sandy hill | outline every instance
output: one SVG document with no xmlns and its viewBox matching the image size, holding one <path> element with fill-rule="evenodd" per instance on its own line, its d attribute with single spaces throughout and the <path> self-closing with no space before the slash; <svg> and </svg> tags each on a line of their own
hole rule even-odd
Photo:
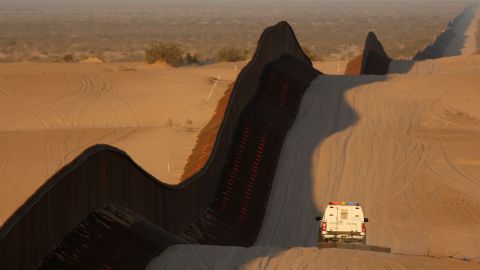
<svg viewBox="0 0 480 270">
<path fill-rule="evenodd" d="M 206 269 L 233 269 L 241 266 L 247 269 L 279 269 L 282 264 L 287 269 L 328 269 L 341 264 L 341 268 L 370 269 L 376 262 L 383 265 L 382 269 L 391 266 L 408 269 L 477 269 L 480 264 L 444 258 L 450 257 L 480 262 L 480 236 L 475 233 L 480 227 L 480 111 L 477 105 L 480 101 L 480 56 L 437 59 L 415 64 L 410 73 L 384 76 L 319 76 L 306 92 L 296 121 L 285 142 L 263 227 L 255 247 L 243 249 L 185 245 L 172 247 L 155 260 L 150 269 L 193 269 L 200 264 Z M 353 200 L 362 202 L 366 214 L 370 219 L 368 244 L 392 247 L 393 254 L 364 253 L 356 251 L 337 251 L 315 249 L 318 227 L 313 217 L 322 212 L 329 200 Z M 439 257 L 444 259 L 433 259 L 427 256 Z M 326 268 L 318 268 L 321 262 Z M 304 248 L 287 249 L 295 246 Z"/>
<path fill-rule="evenodd" d="M 318 75 L 303 95 L 300 108 L 283 144 L 277 165 L 269 168 L 276 171 L 273 185 L 268 185 L 268 205 L 247 207 L 266 209 L 266 214 L 254 222 L 263 221 L 260 235 L 249 237 L 248 246 L 256 240 L 252 248 L 191 245 L 172 246 L 151 262 L 148 269 L 353 269 L 478 269 L 480 262 L 480 203 L 480 111 L 477 105 L 480 100 L 480 56 L 463 56 L 419 62 L 394 60 L 387 75 L 346 76 Z M 0 133 L 3 137 L 0 173 L 2 181 L 0 217 L 4 220 L 52 175 L 88 146 L 99 143 L 107 143 L 125 150 L 149 173 L 176 184 L 199 131 L 206 124 L 228 84 L 234 80 L 237 71 L 232 64 L 221 64 L 199 68 L 137 67 L 103 64 L 86 65 L 5 65 L 0 80 L 0 92 L 4 97 L 0 112 Z M 318 225 L 314 219 L 331 200 L 353 200 L 361 202 L 370 222 L 367 226 L 368 244 L 392 247 L 392 254 L 316 248 Z M 210 243 L 222 244 L 215 231 L 200 228 L 197 240 L 213 239 Z M 206 210 L 205 219 L 224 234 L 231 233 Z M 233 215 L 247 216 L 244 206 L 240 211 L 231 210 Z M 152 212 L 163 210 L 160 202 L 151 206 Z M 248 184 L 255 183 L 257 172 L 251 172 Z M 251 193 L 243 192 L 242 203 L 248 202 Z M 316 64 L 335 70 L 335 63 Z M 260 68 L 253 68 L 253 79 L 258 79 Z M 17 234 L 30 233 L 35 230 L 16 230 Z M 242 139 L 252 130 L 247 124 Z M 214 85 L 223 89 L 210 94 Z M 259 145 L 264 146 L 265 135 L 259 139 Z M 45 199 L 43 205 L 50 209 L 49 201 Z M 215 78 L 222 78 L 221 83 L 214 84 Z M 257 154 L 265 149 L 257 147 Z M 171 214 L 166 223 L 175 218 Z M 235 237 L 245 237 L 239 232 Z"/>
<path fill-rule="evenodd" d="M 480 91 L 480 56 L 472 56 L 479 11 L 476 12 L 469 26 L 463 17 L 451 28 L 452 38 L 445 48 L 440 48 L 446 57 L 454 53 L 463 55 L 419 62 L 409 61 L 392 61 L 388 75 L 344 76 L 321 75 L 312 83 L 303 98 L 298 116 L 284 143 L 264 223 L 256 244 L 251 248 L 183 245 L 172 246 L 151 262 L 147 269 L 417 269 L 480 269 L 480 263 L 480 210 Z M 367 244 L 392 247 L 392 254 L 384 253 L 316 248 L 318 225 L 314 217 L 320 214 L 331 200 L 360 201 L 370 221 L 367 226 L 368 236 Z"/>
<path fill-rule="evenodd" d="M 133 159 L 155 177 L 169 184 L 179 183 L 185 162 L 196 140 L 197 134 L 210 118 L 223 91 L 234 81 L 243 63 L 232 64 L 222 63 L 198 67 L 170 68 L 165 69 L 141 64 L 102 64 L 92 63 L 87 65 L 79 64 L 0 64 L 0 225 L 50 177 L 90 146 L 101 143 L 113 145 L 128 152 Z M 214 80 L 221 77 L 213 90 Z"/>
</svg>

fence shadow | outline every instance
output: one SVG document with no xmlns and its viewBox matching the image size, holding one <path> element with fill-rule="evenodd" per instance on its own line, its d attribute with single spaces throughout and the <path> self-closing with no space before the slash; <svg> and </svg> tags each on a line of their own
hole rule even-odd
<svg viewBox="0 0 480 270">
<path fill-rule="evenodd" d="M 326 139 L 336 133 L 351 127 L 358 121 L 359 116 L 346 100 L 345 94 L 352 94 L 355 99 L 355 91 L 361 91 L 361 85 L 387 80 L 387 75 L 367 75 L 365 76 L 320 76 L 314 80 L 304 96 L 297 118 L 288 135 L 282 150 L 282 154 L 276 172 L 276 176 L 262 229 L 255 245 L 264 246 L 286 247 L 301 246 L 315 246 L 317 242 L 318 225 L 314 218 L 321 214 L 322 209 L 317 209 L 313 192 L 314 180 L 312 173 L 312 165 L 317 162 L 313 159 L 316 150 Z"/>
</svg>

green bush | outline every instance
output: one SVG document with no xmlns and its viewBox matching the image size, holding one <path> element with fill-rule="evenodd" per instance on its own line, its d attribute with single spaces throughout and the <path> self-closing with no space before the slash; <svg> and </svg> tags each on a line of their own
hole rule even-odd
<svg viewBox="0 0 480 270">
<path fill-rule="evenodd" d="M 176 44 L 167 43 L 159 42 L 152 42 L 149 48 L 145 50 L 146 59 L 149 64 L 152 64 L 158 62 L 165 62 L 169 64 L 174 66 L 178 66 L 184 63 L 184 57 L 183 59 L 184 51 Z"/>
<path fill-rule="evenodd" d="M 232 46 L 226 46 L 219 50 L 218 54 L 217 55 L 217 60 L 219 61 L 232 62 L 242 61 L 246 60 L 249 52 L 248 50 L 243 50 L 236 48 Z"/>
</svg>

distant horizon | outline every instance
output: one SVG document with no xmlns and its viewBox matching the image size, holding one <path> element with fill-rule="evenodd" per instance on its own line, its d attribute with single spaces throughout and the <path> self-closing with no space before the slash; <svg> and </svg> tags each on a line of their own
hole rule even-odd
<svg viewBox="0 0 480 270">
<path fill-rule="evenodd" d="M 202 60 L 214 59 L 222 47 L 231 46 L 252 52 L 263 29 L 282 21 L 289 22 L 305 48 L 317 59 L 334 59 L 360 53 L 367 32 L 374 31 L 392 56 L 403 59 L 411 56 L 431 42 L 472 0 L 417 0 L 328 0 L 318 1 L 304 0 L 300 2 L 289 0 L 278 1 L 268 0 L 249 1 L 197 0 L 174 1 L 170 0 L 140 0 L 136 2 L 124 0 L 70 0 L 20 0 L 0 0 L 0 62 L 45 61 L 60 61 L 67 55 L 74 55 L 78 61 L 95 55 L 105 61 L 144 61 L 145 51 L 154 41 L 177 44 L 182 50 L 195 54 Z"/>
<path fill-rule="evenodd" d="M 458 2 L 458 0 L 139 0 L 135 1 L 129 0 L 0 0 L 0 5 L 4 5 L 4 4 L 20 6 L 26 4 L 35 6 L 49 4 L 64 4 L 68 5 L 75 4 L 90 4 L 103 5 L 107 4 L 118 5 L 140 5 L 149 4 L 147 5 L 168 4 L 206 3 L 227 4 L 241 4 L 264 3 L 274 3 L 278 4 L 287 3 L 308 3 L 312 4 L 333 3 L 342 3 L 354 2 L 356 3 L 363 2 L 367 3 L 372 2 L 377 2 L 381 3 L 386 2 L 414 3 L 419 2 L 446 3 L 447 2 Z M 463 0 L 462 2 L 480 3 L 480 0 Z M 4 6 L 0 6 L 0 8 L 9 8 Z"/>
<path fill-rule="evenodd" d="M 267 9 L 271 7 L 277 7 L 286 6 L 295 8 L 316 7 L 344 6 L 353 5 L 361 3 L 370 4 L 374 3 L 379 6 L 392 4 L 400 6 L 420 3 L 434 6 L 443 3 L 480 3 L 480 0 L 140 0 L 136 1 L 128 0 L 0 0 L 0 12 L 12 10 L 16 11 L 51 10 L 73 10 L 80 11 L 103 10 L 109 10 L 148 9 L 188 8 L 211 8 L 213 7 L 226 9 L 235 8 L 245 9 L 254 7 L 255 8 Z"/>
</svg>

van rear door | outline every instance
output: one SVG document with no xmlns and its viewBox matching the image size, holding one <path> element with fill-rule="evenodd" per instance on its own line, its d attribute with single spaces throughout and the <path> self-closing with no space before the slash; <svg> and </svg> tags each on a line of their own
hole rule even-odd
<svg viewBox="0 0 480 270">
<path fill-rule="evenodd" d="M 355 206 L 357 207 L 352 207 L 351 212 L 352 210 L 352 216 L 350 221 L 352 225 L 351 231 L 358 232 L 362 232 L 362 225 L 364 221 L 363 211 L 362 210 L 360 206 Z"/>
<path fill-rule="evenodd" d="M 350 206 L 336 206 L 337 225 L 335 230 L 339 232 L 361 232 L 361 226 L 363 218 L 363 215 L 360 207 Z"/>
<path fill-rule="evenodd" d="M 327 231 L 338 231 L 338 208 L 339 207 L 330 205 L 330 206 L 327 207 L 327 210 L 325 214 L 325 219 L 327 223 Z"/>
<path fill-rule="evenodd" d="M 343 232 L 347 232 L 351 231 L 352 227 L 352 225 L 350 221 L 351 215 L 349 207 L 342 206 L 338 206 L 337 209 L 337 231 Z"/>
</svg>

